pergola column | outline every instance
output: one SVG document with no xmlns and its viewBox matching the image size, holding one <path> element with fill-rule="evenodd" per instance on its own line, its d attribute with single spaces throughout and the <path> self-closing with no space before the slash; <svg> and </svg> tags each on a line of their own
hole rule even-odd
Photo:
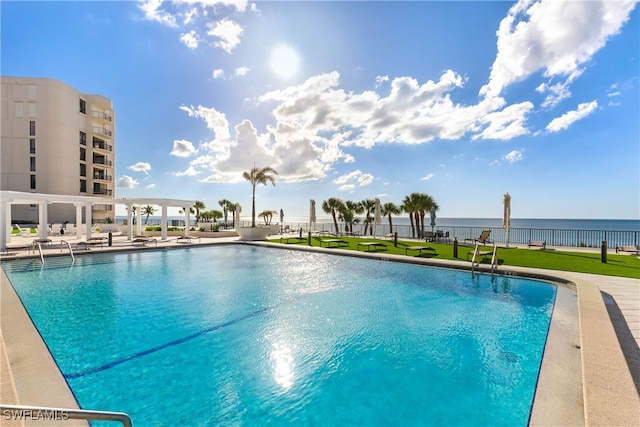
<svg viewBox="0 0 640 427">
<path fill-rule="evenodd" d="M 190 230 L 190 210 L 189 208 L 185 208 L 184 210 L 185 214 L 185 225 L 184 236 L 187 237 L 189 236 Z"/>
<path fill-rule="evenodd" d="M 75 233 L 77 238 L 81 240 L 82 234 L 82 211 L 83 205 L 79 203 L 75 203 L 77 204 L 74 204 L 76 212 L 75 215 Z"/>
<path fill-rule="evenodd" d="M 127 239 L 132 241 L 133 237 L 133 204 L 126 204 L 127 208 Z"/>
<path fill-rule="evenodd" d="M 168 209 L 166 204 L 162 204 L 161 207 L 161 238 L 164 242 L 168 239 L 167 226 L 167 217 Z"/>
<path fill-rule="evenodd" d="M 0 250 L 5 251 L 6 249 L 7 243 L 11 241 L 11 232 L 12 228 L 11 223 L 11 205 L 8 201 L 2 200 L 0 204 L 0 224 L 2 225 L 0 229 Z"/>
<path fill-rule="evenodd" d="M 48 227 L 48 201 L 39 201 L 39 220 L 38 239 L 43 240 L 47 239 L 49 225 Z"/>
<path fill-rule="evenodd" d="M 136 213 L 136 235 L 140 236 L 141 234 L 142 236 L 142 223 L 141 225 L 142 210 L 141 206 L 137 206 Z"/>
<path fill-rule="evenodd" d="M 93 225 L 92 222 L 92 203 L 86 203 L 85 205 L 86 231 L 86 236 L 87 240 L 91 238 Z"/>
</svg>

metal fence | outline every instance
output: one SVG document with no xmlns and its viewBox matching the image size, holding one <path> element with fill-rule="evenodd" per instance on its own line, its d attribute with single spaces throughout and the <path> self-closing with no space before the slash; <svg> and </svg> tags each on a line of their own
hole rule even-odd
<svg viewBox="0 0 640 427">
<path fill-rule="evenodd" d="M 611 248 L 618 246 L 638 246 L 640 242 L 640 231 L 584 230 L 570 229 L 511 228 L 509 232 L 509 243 L 526 245 L 530 241 L 543 241 L 549 246 L 584 247 L 601 247 L 603 241 L 607 241 L 607 246 Z M 449 237 L 443 240 L 452 242 L 455 237 L 461 244 L 466 239 L 477 239 L 484 229 L 490 229 L 491 233 L 489 238 L 492 242 L 505 243 L 507 238 L 505 229 L 498 227 L 483 227 L 445 226 L 432 228 L 428 225 L 424 231 L 438 233 Z M 297 230 L 301 228 L 304 230 L 336 232 L 333 223 L 323 223 L 313 224 L 310 229 L 308 223 L 284 223 L 292 229 Z M 417 238 L 418 234 L 413 237 L 411 226 L 407 225 L 393 225 L 393 232 L 397 232 L 399 238 Z M 390 232 L 389 224 L 374 226 L 374 232 L 367 230 L 367 235 L 384 236 Z M 353 231 L 361 235 L 364 233 L 364 224 L 355 224 Z M 338 223 L 340 232 L 344 232 L 344 223 Z"/>
</svg>

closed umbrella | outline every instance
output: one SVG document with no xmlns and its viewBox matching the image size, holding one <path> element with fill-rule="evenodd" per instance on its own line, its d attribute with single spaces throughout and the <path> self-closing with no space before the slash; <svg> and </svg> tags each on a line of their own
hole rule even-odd
<svg viewBox="0 0 640 427">
<path fill-rule="evenodd" d="M 316 204 L 315 200 L 311 199 L 310 202 L 309 222 L 311 228 L 311 224 L 315 224 L 316 222 Z"/>
<path fill-rule="evenodd" d="M 280 226 L 281 228 L 280 232 L 282 235 L 283 231 L 284 223 L 283 225 L 284 219 L 284 214 L 283 209 L 280 209 Z"/>
<path fill-rule="evenodd" d="M 436 208 L 434 207 L 432 207 L 430 211 L 430 224 L 432 228 L 432 233 L 434 232 L 434 228 L 436 225 Z"/>
<path fill-rule="evenodd" d="M 510 227 L 511 205 L 511 197 L 508 192 L 504 195 L 503 206 L 504 204 L 503 219 L 503 228 L 505 229 L 506 243 L 506 247 L 510 246 L 509 245 L 509 233 Z"/>
<path fill-rule="evenodd" d="M 234 224 L 235 228 L 238 228 L 240 225 L 240 214 L 242 210 L 241 205 L 238 203 L 237 202 L 235 206 L 234 217 Z"/>
<path fill-rule="evenodd" d="M 374 235 L 378 234 L 377 233 L 377 227 L 381 222 L 381 206 L 380 201 L 377 197 L 375 200 L 374 215 L 374 222 L 375 228 Z"/>
</svg>

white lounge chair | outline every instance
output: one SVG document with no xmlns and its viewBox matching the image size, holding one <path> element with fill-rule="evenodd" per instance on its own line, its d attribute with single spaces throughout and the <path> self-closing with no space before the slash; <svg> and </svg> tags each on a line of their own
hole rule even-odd
<svg viewBox="0 0 640 427">
<path fill-rule="evenodd" d="M 13 230 L 17 230 L 19 236 L 27 236 L 27 237 L 31 236 L 31 227 L 25 228 L 20 227 L 18 224 L 13 224 L 12 226 Z"/>
</svg>

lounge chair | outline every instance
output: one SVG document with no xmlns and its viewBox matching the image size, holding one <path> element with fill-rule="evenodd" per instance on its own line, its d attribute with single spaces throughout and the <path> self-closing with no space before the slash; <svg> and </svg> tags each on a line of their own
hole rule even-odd
<svg viewBox="0 0 640 427">
<path fill-rule="evenodd" d="M 419 256 L 420 255 L 424 252 L 429 252 L 429 251 L 433 253 L 433 255 L 436 255 L 436 251 L 433 247 L 425 246 L 409 246 L 405 248 L 405 255 L 408 255 L 409 251 L 417 251 Z"/>
<path fill-rule="evenodd" d="M 334 245 L 337 247 L 345 246 L 348 247 L 350 243 L 346 241 L 341 239 L 320 239 L 320 246 L 322 247 L 324 243 L 328 248 L 333 246 Z"/>
<path fill-rule="evenodd" d="M 141 245 L 146 246 L 147 242 L 148 243 L 154 242 L 157 246 L 157 241 L 156 239 L 149 236 L 145 236 L 143 235 L 141 236 L 134 236 L 132 243 L 134 245 L 137 243 L 143 244 Z"/>
<path fill-rule="evenodd" d="M 536 241 L 530 240 L 528 243 L 528 247 L 540 247 L 543 249 L 547 248 L 546 247 L 546 241 Z"/>
<path fill-rule="evenodd" d="M 19 236 L 31 236 L 31 228 L 22 228 L 17 224 L 13 224 L 12 227 L 13 230 L 17 230 Z"/>
<path fill-rule="evenodd" d="M 489 236 L 491 232 L 490 228 L 489 230 L 483 230 L 478 238 L 467 238 L 463 241 L 467 242 L 468 241 L 473 244 L 479 243 L 481 244 L 485 244 L 490 243 L 489 238 Z"/>
<path fill-rule="evenodd" d="M 626 252 L 635 253 L 636 255 L 640 254 L 640 249 L 636 246 L 630 245 L 632 246 L 627 246 L 621 245 L 623 246 L 617 246 L 616 249 L 616 253 L 622 252 Z"/>
<path fill-rule="evenodd" d="M 388 249 L 386 244 L 378 242 L 361 242 L 357 244 L 357 248 L 355 249 L 360 250 L 360 246 L 364 247 L 367 252 L 371 250 L 380 250 L 385 251 Z"/>
</svg>

